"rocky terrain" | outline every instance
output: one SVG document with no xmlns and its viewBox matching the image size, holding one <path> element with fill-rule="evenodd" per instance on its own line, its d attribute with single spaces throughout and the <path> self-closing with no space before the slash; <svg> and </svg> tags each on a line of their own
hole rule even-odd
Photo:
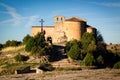
<svg viewBox="0 0 120 80">
<path fill-rule="evenodd" d="M 65 55 L 63 54 L 64 55 L 60 55 L 60 57 L 56 59 L 60 59 L 51 63 L 53 67 L 60 68 L 64 68 L 66 69 L 61 69 L 50 71 L 38 73 L 33 72 L 35 73 L 18 74 L 6 75 L 8 74 L 2 75 L 0 76 L 0 80 L 120 80 L 120 69 L 111 69 L 107 68 L 103 69 L 86 69 L 78 70 L 78 68 L 82 66 L 79 65 L 79 66 L 75 64 L 76 65 L 74 65 L 70 63 L 69 63 L 68 59 L 64 57 Z M 2 53 L 0 56 L 0 62 L 2 67 L 6 66 L 7 65 L 6 62 L 10 62 L 13 63 L 15 62 L 13 56 L 15 56 L 15 53 Z M 34 62 L 39 62 L 39 60 L 35 59 L 32 57 L 31 56 L 29 60 L 28 60 L 26 64 L 29 63 L 30 66 L 34 64 L 30 64 L 30 61 L 31 62 L 36 63 Z M 62 54 L 63 51 L 62 49 L 64 48 L 60 47 L 56 47 L 56 53 L 60 54 Z M 14 64 L 13 67 L 11 67 L 8 65 L 9 66 L 5 68 L 10 68 L 11 69 L 17 67 L 21 65 L 26 65 L 24 64 L 20 64 L 16 66 Z M 19 53 L 21 54 L 28 55 L 30 54 L 23 51 L 21 52 Z M 72 70 L 72 67 L 73 68 L 77 69 L 76 70 Z M 69 69 L 67 68 L 71 68 L 71 69 Z M 5 70 L 9 71 L 7 69 Z M 27 64 L 26 66 L 28 66 Z M 61 59 L 62 58 L 64 59 Z"/>
<path fill-rule="evenodd" d="M 70 71 L 66 71 L 62 70 L 64 71 L 59 71 L 45 72 L 37 74 L 37 73 L 22 74 L 6 75 L 0 76 L 0 80 L 120 80 L 120 69 L 115 69 L 117 70 L 113 69 L 93 69 L 95 70 L 87 69 L 82 69 L 84 70 Z"/>
</svg>

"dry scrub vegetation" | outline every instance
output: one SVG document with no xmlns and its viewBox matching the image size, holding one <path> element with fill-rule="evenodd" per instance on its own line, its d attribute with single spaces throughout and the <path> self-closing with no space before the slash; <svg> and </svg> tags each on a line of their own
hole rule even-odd
<svg viewBox="0 0 120 80">
<path fill-rule="evenodd" d="M 26 45 L 20 45 L 22 46 L 11 47 L 7 47 L 2 49 L 1 52 L 4 53 L 13 53 L 18 52 L 22 50 L 24 50 L 25 46 Z"/>
</svg>

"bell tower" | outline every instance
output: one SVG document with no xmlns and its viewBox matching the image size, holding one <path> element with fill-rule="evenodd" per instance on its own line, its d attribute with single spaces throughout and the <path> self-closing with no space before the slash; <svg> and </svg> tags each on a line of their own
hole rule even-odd
<svg viewBox="0 0 120 80">
<path fill-rule="evenodd" d="M 63 16 L 55 16 L 54 18 L 54 22 L 55 30 L 57 31 L 61 31 L 63 28 L 63 23 L 65 19 L 65 17 Z"/>
</svg>

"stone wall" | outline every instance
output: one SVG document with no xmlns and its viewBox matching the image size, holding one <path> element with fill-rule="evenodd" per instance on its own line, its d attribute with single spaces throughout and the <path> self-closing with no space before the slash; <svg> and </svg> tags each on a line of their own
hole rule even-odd
<svg viewBox="0 0 120 80">
<path fill-rule="evenodd" d="M 51 37 L 52 39 L 52 43 L 59 43 L 65 41 L 69 41 L 73 39 L 80 40 L 81 40 L 82 36 L 85 31 L 90 32 L 88 33 L 94 32 L 94 29 L 90 27 L 87 27 L 87 29 L 85 29 L 87 24 L 86 25 L 86 21 L 84 21 L 84 20 L 77 17 L 74 17 L 67 19 L 66 20 L 64 16 L 55 16 L 54 19 L 54 26 L 45 26 L 44 25 L 43 30 L 45 30 L 45 37 L 47 40 L 47 37 Z M 41 31 L 41 27 L 39 26 L 32 26 L 32 36 L 34 36 L 39 32 Z"/>
</svg>

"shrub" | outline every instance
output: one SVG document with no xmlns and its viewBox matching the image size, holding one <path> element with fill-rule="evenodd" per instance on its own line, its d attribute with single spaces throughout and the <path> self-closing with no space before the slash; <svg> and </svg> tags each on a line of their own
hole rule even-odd
<svg viewBox="0 0 120 80">
<path fill-rule="evenodd" d="M 104 64 L 104 60 L 102 56 L 100 54 L 97 59 L 97 62 L 101 64 Z"/>
<path fill-rule="evenodd" d="M 4 45 L 4 47 L 14 46 L 18 46 L 21 45 L 22 42 L 20 41 L 13 40 L 11 41 L 10 40 L 6 41 L 6 43 Z"/>
<path fill-rule="evenodd" d="M 88 47 L 92 40 L 93 41 L 95 42 L 95 35 L 92 33 L 85 32 L 82 37 L 81 43 L 82 41 L 82 47 L 85 52 L 87 52 Z"/>
<path fill-rule="evenodd" d="M 102 67 L 104 63 L 104 60 L 102 56 L 100 54 L 97 59 L 97 65 L 100 67 Z"/>
<path fill-rule="evenodd" d="M 81 42 L 74 39 L 74 40 L 67 42 L 65 48 L 66 48 L 66 52 L 68 52 L 73 45 L 76 44 L 79 46 L 80 49 L 82 45 L 81 46 Z"/>
<path fill-rule="evenodd" d="M 33 56 L 34 55 L 35 55 L 39 57 L 40 56 L 44 54 L 45 50 L 46 43 L 44 34 L 42 32 L 40 33 L 39 33 L 35 36 L 30 38 L 27 43 L 25 47 L 25 49 L 27 52 L 31 52 Z"/>
<path fill-rule="evenodd" d="M 19 52 L 19 54 L 14 57 L 14 58 L 17 62 L 26 61 L 30 58 L 27 56 L 21 55 Z"/>
<path fill-rule="evenodd" d="M 39 68 L 40 69 L 42 69 L 44 71 L 50 71 L 54 70 L 53 66 L 51 64 L 45 63 L 46 64 L 41 64 Z"/>
<path fill-rule="evenodd" d="M 32 48 L 33 47 L 35 42 L 34 43 L 34 39 L 35 38 L 31 37 L 26 44 L 25 49 L 27 52 L 30 52 Z"/>
<path fill-rule="evenodd" d="M 82 65 L 87 66 L 91 66 L 95 65 L 95 60 L 93 54 L 89 53 L 87 53 L 87 54 L 83 60 L 82 63 Z"/>
<path fill-rule="evenodd" d="M 45 48 L 42 48 L 38 46 L 39 47 L 34 46 L 33 48 L 32 46 L 31 55 L 38 56 L 38 57 L 44 55 L 45 53 Z"/>
<path fill-rule="evenodd" d="M 83 54 L 81 54 L 79 46 L 76 44 L 74 44 L 71 48 L 67 54 L 67 56 L 75 60 L 81 59 L 81 57 L 79 57 Z"/>
<path fill-rule="evenodd" d="M 116 62 L 118 63 L 115 63 L 113 68 L 116 69 L 120 69 L 120 61 Z"/>
<path fill-rule="evenodd" d="M 87 51 L 91 53 L 95 51 L 96 50 L 96 46 L 95 41 L 91 41 L 91 42 L 88 46 Z"/>
<path fill-rule="evenodd" d="M 26 44 L 31 37 L 28 33 L 23 39 L 23 44 Z"/>
</svg>

